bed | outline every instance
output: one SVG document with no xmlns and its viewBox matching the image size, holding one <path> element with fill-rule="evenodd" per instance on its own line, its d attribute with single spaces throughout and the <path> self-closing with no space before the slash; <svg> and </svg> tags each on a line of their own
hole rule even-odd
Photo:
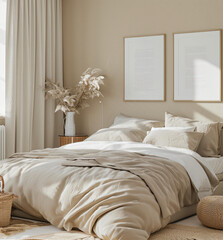
<svg viewBox="0 0 223 240">
<path fill-rule="evenodd" d="M 219 181 L 219 183 L 213 190 L 213 195 L 222 195 L 223 197 L 223 157 L 218 157 L 214 158 L 203 158 L 203 160 L 208 167 L 214 172 Z M 171 218 L 170 222 L 174 222 L 196 214 L 197 203 L 183 208 L 182 209 L 173 215 L 172 214 Z"/>
<path fill-rule="evenodd" d="M 131 124 L 121 117 L 113 126 L 110 130 L 103 130 L 95 137 L 90 137 L 87 141 L 66 145 L 62 148 L 38 150 L 26 153 L 17 153 L 0 163 L 0 175 L 4 176 L 6 183 L 6 191 L 11 191 L 18 195 L 19 199 L 15 201 L 14 207 L 36 218 L 43 218 L 52 224 L 68 231 L 76 227 L 84 232 L 103 239 L 128 240 L 134 239 L 147 240 L 151 234 L 166 226 L 169 222 L 193 214 L 199 199 L 212 194 L 219 183 L 215 173 L 216 157 L 203 157 L 195 151 L 186 148 L 167 146 L 157 146 L 141 140 L 146 137 L 141 134 L 155 126 L 160 127 L 163 123 L 156 121 L 150 122 L 130 120 Z M 176 132 L 178 136 L 193 136 L 201 142 L 201 134 L 183 133 Z M 108 136 L 120 140 L 99 141 L 99 135 Z M 188 145 L 189 148 L 194 148 L 194 141 Z M 184 144 L 186 143 L 178 140 L 176 144 Z M 188 128 L 184 131 L 194 131 Z M 131 139 L 135 137 L 135 141 L 128 141 Z M 123 125 L 127 127 L 123 132 Z"/>
</svg>

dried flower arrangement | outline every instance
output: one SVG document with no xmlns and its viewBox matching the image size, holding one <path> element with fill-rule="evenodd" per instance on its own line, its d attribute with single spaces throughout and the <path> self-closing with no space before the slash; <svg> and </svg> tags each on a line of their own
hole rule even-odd
<svg viewBox="0 0 223 240">
<path fill-rule="evenodd" d="M 103 96 L 101 92 L 100 91 L 100 85 L 105 83 L 103 83 L 104 76 L 100 75 L 101 74 L 101 70 L 97 68 L 91 69 L 93 68 L 89 68 L 81 75 L 81 79 L 77 86 L 73 89 L 66 89 L 58 84 L 54 83 L 51 81 L 47 80 L 45 86 L 46 97 L 51 97 L 57 100 L 58 102 L 57 106 L 56 107 L 55 112 L 60 111 L 64 112 L 65 114 L 68 112 L 74 112 L 79 114 L 80 110 L 89 106 L 90 105 L 86 102 L 90 99 L 94 99 L 92 98 L 97 97 Z"/>
</svg>

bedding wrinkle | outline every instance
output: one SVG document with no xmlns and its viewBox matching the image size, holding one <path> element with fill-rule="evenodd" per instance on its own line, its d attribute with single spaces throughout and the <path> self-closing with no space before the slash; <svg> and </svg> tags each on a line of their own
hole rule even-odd
<svg viewBox="0 0 223 240">
<path fill-rule="evenodd" d="M 42 216 L 48 221 L 59 228 L 69 231 L 75 227 L 88 234 L 97 235 L 100 239 L 135 240 L 147 240 L 152 233 L 166 226 L 170 220 L 171 215 L 179 211 L 182 207 L 191 205 L 199 201 L 198 192 L 205 190 L 203 194 L 208 194 L 212 187 L 216 185 L 215 178 L 208 169 L 204 170 L 205 166 L 201 164 L 202 160 L 192 154 L 154 147 L 148 144 L 123 142 L 105 143 L 88 141 L 72 145 L 73 149 L 66 149 L 62 148 L 38 150 L 27 153 L 14 154 L 11 158 L 0 162 L 0 174 L 5 177 L 7 191 L 13 192 L 20 197 L 15 203 L 16 207 L 34 216 Z"/>
</svg>

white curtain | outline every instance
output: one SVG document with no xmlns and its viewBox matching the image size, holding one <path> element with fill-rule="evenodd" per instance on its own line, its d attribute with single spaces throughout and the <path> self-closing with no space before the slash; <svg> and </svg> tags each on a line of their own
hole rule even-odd
<svg viewBox="0 0 223 240">
<path fill-rule="evenodd" d="M 28 151 L 41 148 L 57 146 L 58 134 L 62 132 L 63 124 L 61 113 L 54 114 L 55 103 L 51 100 L 45 101 L 43 88 L 45 84 L 45 80 L 49 79 L 62 84 L 63 73 L 62 54 L 62 0 L 7 0 L 6 41 L 6 115 L 5 119 L 6 131 L 6 148 L 7 156 L 15 152 Z"/>
</svg>

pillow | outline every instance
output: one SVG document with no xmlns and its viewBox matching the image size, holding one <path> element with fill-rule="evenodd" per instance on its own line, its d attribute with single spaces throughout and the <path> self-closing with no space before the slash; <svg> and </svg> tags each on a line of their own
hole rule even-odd
<svg viewBox="0 0 223 240">
<path fill-rule="evenodd" d="M 165 113 L 165 126 L 168 127 L 182 127 L 195 126 L 197 132 L 204 133 L 204 135 L 201 141 L 197 151 L 201 156 L 206 157 L 216 157 L 219 153 L 219 136 L 218 123 L 206 123 L 193 120 L 186 118 L 175 116 L 169 113 Z"/>
<path fill-rule="evenodd" d="M 153 126 L 151 130 L 154 131 L 158 131 L 156 130 L 161 131 L 172 130 L 176 131 L 185 132 L 194 132 L 196 128 L 197 127 L 169 127 L 155 128 Z"/>
<path fill-rule="evenodd" d="M 152 128 L 153 127 L 163 127 L 165 123 L 159 121 L 142 119 L 128 117 L 122 114 L 120 114 L 114 119 L 114 123 L 108 128 L 105 128 L 98 131 L 85 140 L 90 141 L 125 141 L 142 142 L 146 135 L 146 132 Z"/>
<path fill-rule="evenodd" d="M 164 122 L 162 122 L 154 120 L 150 120 L 135 118 L 129 117 L 122 114 L 119 114 L 115 119 L 113 125 L 109 128 L 130 128 L 139 129 L 143 131 L 145 131 L 145 137 L 147 131 L 151 130 L 152 127 L 165 127 Z"/>
<path fill-rule="evenodd" d="M 219 122 L 219 151 L 221 156 L 223 156 L 223 122 Z"/>
<path fill-rule="evenodd" d="M 101 129 L 86 139 L 85 141 L 125 141 L 140 142 L 144 139 L 145 135 L 141 130 L 124 128 L 103 128 L 105 129 Z"/>
<path fill-rule="evenodd" d="M 179 148 L 186 148 L 191 150 L 196 151 L 199 145 L 203 135 L 203 133 L 193 132 L 183 132 L 176 130 L 164 130 L 166 131 L 159 130 L 161 131 L 157 130 L 155 131 L 151 131 L 146 137 L 142 143 L 146 143 L 158 146 L 176 147 Z"/>
</svg>

